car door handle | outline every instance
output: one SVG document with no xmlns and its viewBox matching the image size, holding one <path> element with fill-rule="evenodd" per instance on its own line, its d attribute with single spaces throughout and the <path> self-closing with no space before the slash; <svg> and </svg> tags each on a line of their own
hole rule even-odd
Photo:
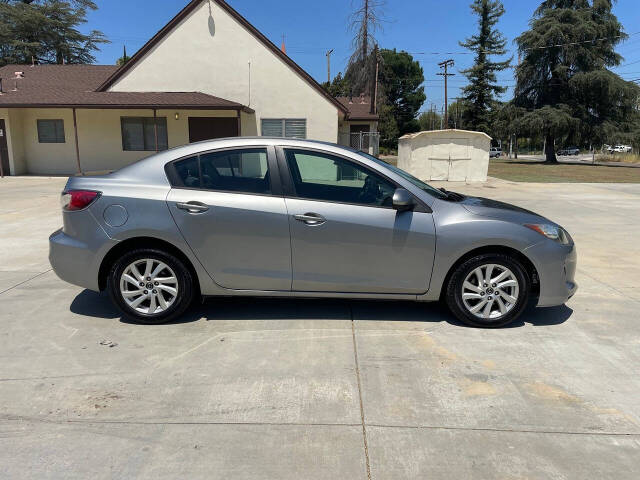
<svg viewBox="0 0 640 480">
<path fill-rule="evenodd" d="M 304 223 L 308 225 L 314 226 L 324 224 L 327 220 L 322 216 L 315 213 L 307 213 L 303 214 L 294 215 L 295 219 Z"/>
<path fill-rule="evenodd" d="M 201 202 L 191 201 L 186 203 L 180 202 L 176 203 L 176 207 L 182 210 L 184 210 L 190 213 L 202 213 L 208 211 L 209 207 L 205 204 Z"/>
</svg>

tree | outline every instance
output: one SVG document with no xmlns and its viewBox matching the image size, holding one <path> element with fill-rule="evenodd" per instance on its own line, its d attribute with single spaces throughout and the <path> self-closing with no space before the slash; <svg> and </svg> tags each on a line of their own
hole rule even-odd
<svg viewBox="0 0 640 480">
<path fill-rule="evenodd" d="M 123 56 L 119 58 L 116 62 L 116 65 L 121 66 L 128 62 L 129 61 L 131 57 L 127 55 L 126 46 L 124 46 L 123 49 Z"/>
<path fill-rule="evenodd" d="M 436 112 L 432 110 L 424 112 L 418 117 L 418 121 L 419 125 L 421 131 L 430 130 L 439 130 L 441 127 L 442 116 Z"/>
<path fill-rule="evenodd" d="M 351 89 L 352 91 L 349 81 L 344 77 L 340 71 L 333 79 L 331 83 L 327 82 L 322 83 L 323 88 L 331 95 L 335 97 L 344 96 L 348 96 L 352 94 Z"/>
<path fill-rule="evenodd" d="M 627 82 L 606 68 L 621 64 L 621 56 L 615 52 L 615 46 L 627 37 L 624 33 L 621 24 L 612 12 L 613 0 L 545 0 L 538 7 L 531 22 L 531 28 L 516 39 L 520 54 L 524 57 L 516 70 L 516 84 L 514 104 L 526 110 L 519 122 L 524 131 L 544 133 L 546 148 L 546 162 L 557 163 L 555 152 L 555 140 L 559 138 L 582 144 L 603 142 L 615 132 L 630 132 L 637 127 L 640 88 L 631 82 Z"/>
<path fill-rule="evenodd" d="M 398 136 L 412 132 L 419 131 L 420 125 L 416 117 L 426 98 L 424 91 L 424 72 L 419 63 L 408 53 L 403 51 L 399 52 L 395 50 L 382 49 L 380 53 L 381 57 L 379 76 L 379 109 L 380 121 L 379 126 L 382 142 L 386 146 L 393 147 L 397 145 Z"/>
<path fill-rule="evenodd" d="M 381 28 L 382 10 L 385 4 L 385 0 L 352 0 L 352 8 L 355 7 L 350 19 L 350 28 L 354 33 L 352 44 L 353 52 L 349 60 L 345 76 L 352 88 L 352 95 L 359 95 L 363 92 L 372 97 L 375 83 L 375 70 L 376 58 L 372 54 L 377 42 L 374 34 Z"/>
<path fill-rule="evenodd" d="M 88 9 L 94 10 L 98 7 L 90 0 L 0 0 L 0 65 L 12 63 L 22 64 L 34 62 L 39 63 L 91 63 L 95 61 L 94 53 L 98 48 L 98 44 L 108 42 L 102 33 L 94 30 L 87 34 L 80 33 L 78 27 L 86 22 L 86 14 Z"/>
<path fill-rule="evenodd" d="M 463 95 L 465 104 L 463 121 L 467 128 L 491 134 L 491 113 L 497 103 L 496 96 L 505 92 L 506 88 L 497 84 L 496 73 L 509 68 L 511 59 L 499 62 L 491 61 L 490 56 L 500 56 L 506 53 L 506 40 L 503 36 L 495 27 L 504 12 L 504 8 L 500 0 L 475 0 L 470 6 L 472 11 L 478 15 L 478 32 L 459 44 L 475 53 L 474 65 L 470 68 L 461 72 L 467 77 L 469 84 L 463 88 Z"/>
</svg>

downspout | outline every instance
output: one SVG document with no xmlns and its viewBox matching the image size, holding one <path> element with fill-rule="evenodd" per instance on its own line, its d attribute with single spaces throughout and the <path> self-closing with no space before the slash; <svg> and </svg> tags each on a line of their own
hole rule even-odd
<svg viewBox="0 0 640 480">
<path fill-rule="evenodd" d="M 76 156 L 78 172 L 80 175 L 84 175 L 83 171 L 82 170 L 80 160 L 79 149 L 78 132 L 77 123 L 76 108 L 72 108 L 73 116 L 74 128 L 75 144 Z"/>
</svg>

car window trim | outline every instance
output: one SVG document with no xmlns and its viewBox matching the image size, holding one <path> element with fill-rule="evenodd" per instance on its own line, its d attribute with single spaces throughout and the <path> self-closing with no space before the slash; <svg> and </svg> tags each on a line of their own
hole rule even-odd
<svg viewBox="0 0 640 480">
<path fill-rule="evenodd" d="M 283 197 L 282 184 L 279 165 L 276 156 L 276 151 L 274 145 L 250 145 L 252 146 L 232 147 L 228 147 L 206 150 L 182 156 L 166 163 L 164 169 L 168 180 L 172 188 L 184 190 L 190 190 L 227 193 L 235 193 L 247 195 Z M 260 149 L 266 150 L 270 181 L 271 193 L 261 193 L 246 191 L 218 189 L 214 189 L 201 187 L 187 187 L 183 185 L 176 171 L 174 164 L 180 161 L 194 157 L 198 157 L 199 180 L 202 185 L 202 174 L 200 156 L 212 153 L 216 153 L 228 151 Z"/>
<path fill-rule="evenodd" d="M 283 192 L 285 197 L 304 200 L 337 204 L 351 205 L 378 208 L 393 209 L 393 206 L 383 206 L 359 203 L 334 201 L 330 200 L 314 199 L 299 196 L 296 191 L 292 173 L 286 160 L 286 155 L 285 150 L 300 150 L 321 153 L 327 155 L 334 156 L 349 162 L 352 162 L 380 176 L 397 188 L 406 188 L 383 173 L 370 167 L 362 162 L 347 156 L 325 150 L 314 148 L 301 147 L 282 145 L 276 146 L 276 154 L 283 184 Z M 425 203 L 411 192 L 409 191 L 416 203 L 416 207 L 413 211 L 420 213 L 433 213 L 433 210 Z"/>
</svg>

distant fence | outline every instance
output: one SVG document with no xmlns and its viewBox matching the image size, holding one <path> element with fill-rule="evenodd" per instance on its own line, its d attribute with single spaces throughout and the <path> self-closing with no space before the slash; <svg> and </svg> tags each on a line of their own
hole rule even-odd
<svg viewBox="0 0 640 480">
<path fill-rule="evenodd" d="M 343 133 L 339 135 L 339 144 L 351 147 L 366 153 L 377 156 L 379 152 L 379 143 L 380 137 L 379 132 L 359 132 L 357 133 Z"/>
</svg>

